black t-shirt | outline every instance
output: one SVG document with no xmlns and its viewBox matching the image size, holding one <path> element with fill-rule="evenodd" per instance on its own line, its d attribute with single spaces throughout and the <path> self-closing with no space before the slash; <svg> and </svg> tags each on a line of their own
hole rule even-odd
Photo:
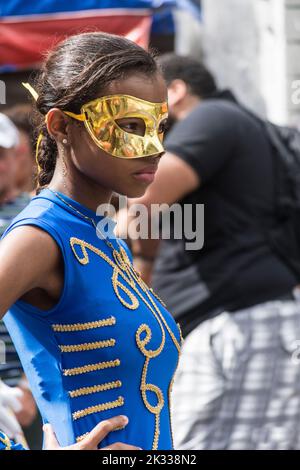
<svg viewBox="0 0 300 470">
<path fill-rule="evenodd" d="M 186 331 L 207 317 L 225 310 L 233 311 L 265 301 L 278 298 L 290 292 L 297 282 L 295 277 L 266 243 L 265 231 L 276 223 L 274 200 L 275 187 L 271 149 L 265 133 L 257 121 L 235 103 L 224 99 L 215 98 L 202 101 L 185 119 L 176 123 L 168 135 L 165 144 L 166 150 L 180 157 L 196 171 L 201 181 L 201 186 L 178 203 L 182 204 L 204 204 L 204 245 L 202 249 L 194 251 L 185 249 L 186 239 L 176 239 L 162 240 L 159 253 L 154 267 L 153 286 Z"/>
</svg>

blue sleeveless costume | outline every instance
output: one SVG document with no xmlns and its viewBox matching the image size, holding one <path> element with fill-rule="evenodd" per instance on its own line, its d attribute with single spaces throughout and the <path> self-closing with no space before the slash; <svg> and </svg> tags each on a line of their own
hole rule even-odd
<svg viewBox="0 0 300 470">
<path fill-rule="evenodd" d="M 125 242 L 119 239 L 119 246 L 111 231 L 108 238 L 120 254 L 116 253 L 98 236 L 91 222 L 83 218 L 48 189 L 43 189 L 12 222 L 3 235 L 18 226 L 31 225 L 38 227 L 49 233 L 57 243 L 62 253 L 64 262 L 64 283 L 61 296 L 55 307 L 44 311 L 20 300 L 15 303 L 4 317 L 5 323 L 14 342 L 44 422 L 51 422 L 61 446 L 69 445 L 79 440 L 100 421 L 120 414 L 129 416 L 129 424 L 124 428 L 110 433 L 101 443 L 101 448 L 120 441 L 146 449 L 172 449 L 172 438 L 170 408 L 172 381 L 178 362 L 182 338 L 178 326 L 161 301 L 143 282 L 133 269 L 131 254 Z M 61 197 L 84 215 L 93 218 L 97 224 L 103 217 L 59 192 Z"/>
<path fill-rule="evenodd" d="M 13 440 L 9 439 L 9 437 L 0 430 L 0 451 L 3 450 L 18 450 L 16 451 L 22 450 L 26 450 L 22 445 L 14 442 Z"/>
</svg>

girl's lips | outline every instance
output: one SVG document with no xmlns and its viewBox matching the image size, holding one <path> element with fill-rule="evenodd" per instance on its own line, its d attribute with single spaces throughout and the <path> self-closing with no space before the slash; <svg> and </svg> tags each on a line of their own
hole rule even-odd
<svg viewBox="0 0 300 470">
<path fill-rule="evenodd" d="M 145 182 L 149 182 L 149 183 L 153 181 L 155 177 L 155 172 L 147 172 L 143 173 L 137 173 L 133 174 L 134 178 L 135 178 L 140 181 Z"/>
<path fill-rule="evenodd" d="M 134 177 L 139 180 L 145 182 L 151 182 L 154 180 L 155 174 L 157 170 L 157 165 L 153 165 L 151 166 L 145 167 L 139 171 L 134 173 L 133 174 Z"/>
</svg>

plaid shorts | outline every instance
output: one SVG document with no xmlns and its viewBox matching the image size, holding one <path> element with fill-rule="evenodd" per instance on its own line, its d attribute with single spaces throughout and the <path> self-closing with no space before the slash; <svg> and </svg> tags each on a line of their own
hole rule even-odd
<svg viewBox="0 0 300 470">
<path fill-rule="evenodd" d="M 172 417 L 175 448 L 196 450 L 213 449 L 300 449 L 300 299 L 271 301 L 232 313 L 225 312 L 216 317 L 202 323 L 188 335 L 183 344 L 179 366 L 175 378 L 172 399 Z"/>
</svg>

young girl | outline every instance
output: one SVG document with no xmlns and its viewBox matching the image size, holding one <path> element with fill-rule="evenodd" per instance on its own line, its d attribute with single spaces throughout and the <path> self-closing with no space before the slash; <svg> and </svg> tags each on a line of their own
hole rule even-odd
<svg viewBox="0 0 300 470">
<path fill-rule="evenodd" d="M 151 182 L 163 151 L 162 141 L 167 114 L 166 87 L 154 58 L 147 52 L 130 41 L 120 37 L 99 33 L 87 33 L 68 38 L 50 53 L 34 86 L 26 85 L 34 96 L 41 121 L 37 156 L 39 192 L 6 230 L 0 245 L 0 317 L 8 310 L 5 321 L 19 354 L 44 421 L 51 424 L 61 446 L 66 446 L 80 440 L 100 421 L 121 414 L 130 418 L 127 426 L 111 433 L 102 441 L 101 446 L 109 446 L 118 440 L 144 449 L 171 449 L 170 395 L 172 380 L 178 362 L 181 340 L 179 328 L 162 303 L 145 284 L 133 267 L 131 255 L 126 244 L 114 236 L 111 218 L 107 235 L 102 232 L 104 215 L 96 215 L 96 209 L 101 204 L 109 202 L 113 192 L 132 197 L 140 197 Z"/>
</svg>

